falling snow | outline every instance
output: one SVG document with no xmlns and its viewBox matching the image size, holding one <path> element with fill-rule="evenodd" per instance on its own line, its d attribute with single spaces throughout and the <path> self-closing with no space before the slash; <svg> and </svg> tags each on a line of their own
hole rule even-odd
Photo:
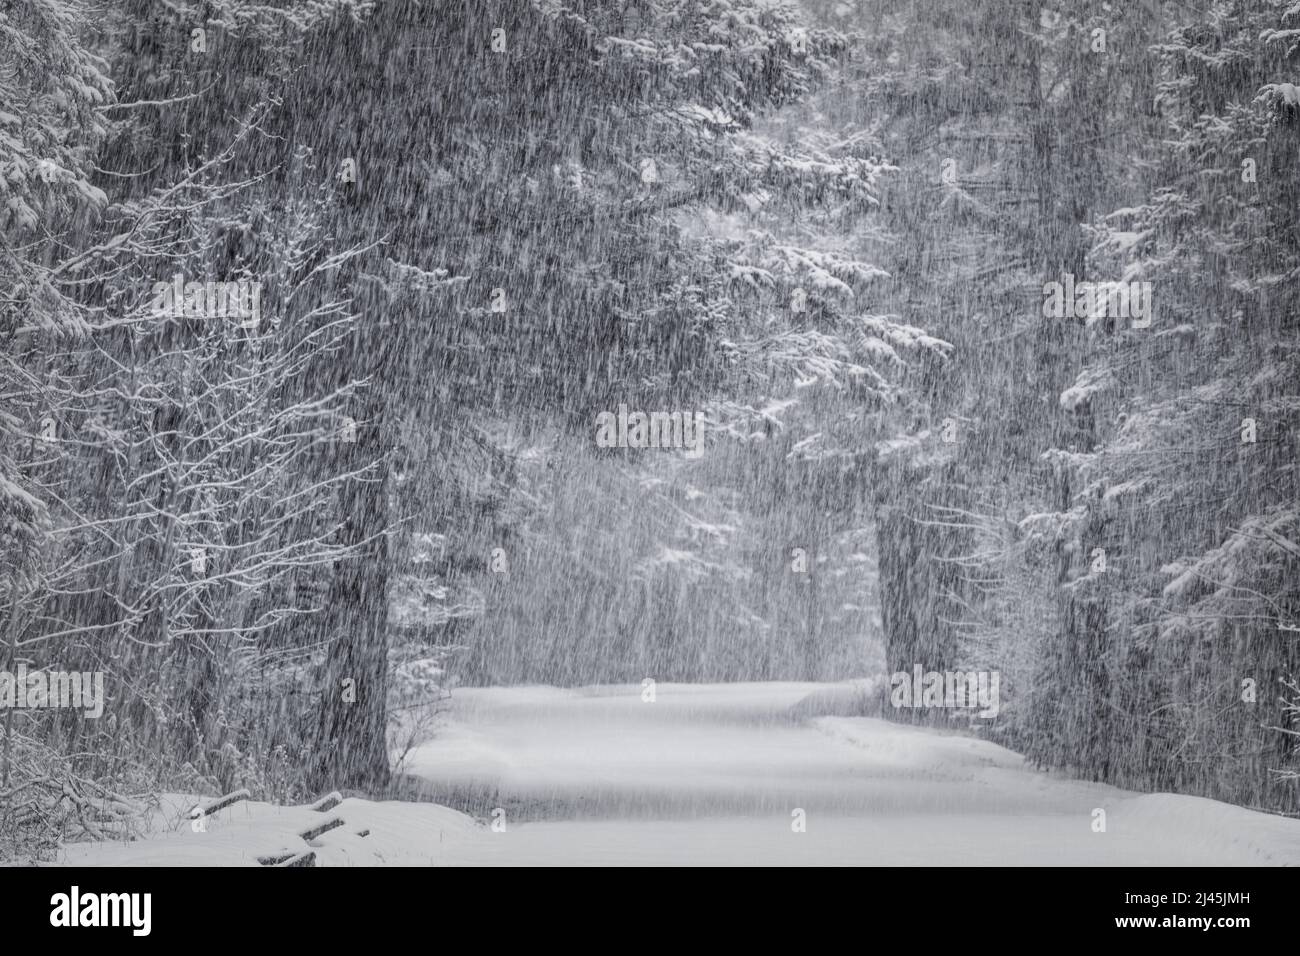
<svg viewBox="0 0 1300 956">
<path fill-rule="evenodd" d="M 1023 4 L 1012 0 L 478 0 L 474 2 L 17 0 L 0 11 L 0 862 L 175 865 L 864 864 L 1278 865 L 1300 862 L 1300 22 L 1295 0 Z"/>
</svg>

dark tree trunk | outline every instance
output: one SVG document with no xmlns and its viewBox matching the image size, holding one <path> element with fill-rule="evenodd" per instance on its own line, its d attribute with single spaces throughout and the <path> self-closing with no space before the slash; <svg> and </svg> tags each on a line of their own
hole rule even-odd
<svg viewBox="0 0 1300 956">
<path fill-rule="evenodd" d="M 366 395 L 365 421 L 358 421 L 355 443 L 336 442 L 337 467 L 352 470 L 373 462 L 372 480 L 349 480 L 341 495 L 341 511 L 344 521 L 341 544 L 359 548 L 357 556 L 336 564 L 325 607 L 329 653 L 320 675 L 318 717 L 308 782 L 316 790 L 344 788 L 375 792 L 387 785 L 389 773 L 386 738 L 387 708 L 387 625 L 389 570 L 387 460 L 385 456 L 382 394 L 373 390 Z"/>
</svg>

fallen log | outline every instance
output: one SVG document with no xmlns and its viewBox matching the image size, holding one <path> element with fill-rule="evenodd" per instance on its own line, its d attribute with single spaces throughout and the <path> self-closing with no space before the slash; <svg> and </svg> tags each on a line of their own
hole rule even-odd
<svg viewBox="0 0 1300 956">
<path fill-rule="evenodd" d="M 249 790 L 241 789 L 218 798 L 212 803 L 205 806 L 197 805 L 191 809 L 189 815 L 192 820 L 207 816 L 240 801 L 250 799 L 251 795 Z"/>
<path fill-rule="evenodd" d="M 332 791 L 314 804 L 310 805 L 312 810 L 320 812 L 326 812 L 336 807 L 342 802 L 343 798 L 341 794 L 337 791 Z"/>
<path fill-rule="evenodd" d="M 300 832 L 299 835 L 303 840 L 308 842 L 329 831 L 344 825 L 344 820 L 338 817 L 334 817 L 316 826 Z"/>
</svg>

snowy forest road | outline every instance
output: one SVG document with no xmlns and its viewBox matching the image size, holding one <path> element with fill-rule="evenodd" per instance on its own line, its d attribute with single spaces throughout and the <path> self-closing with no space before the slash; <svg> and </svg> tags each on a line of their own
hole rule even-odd
<svg viewBox="0 0 1300 956">
<path fill-rule="evenodd" d="M 341 823 L 322 832 L 322 814 L 309 805 L 279 805 L 253 800 L 235 801 L 195 826 L 188 809 L 204 799 L 192 794 L 163 795 L 141 840 L 67 844 L 59 861 L 76 865 L 257 866 L 263 858 L 310 851 L 317 866 L 749 865 L 1300 865 L 1300 822 L 1198 797 L 1137 793 L 1033 770 L 1015 753 L 972 735 L 863 717 L 863 685 L 778 683 L 705 685 L 660 683 L 650 703 L 637 685 L 561 689 L 533 686 L 457 690 L 432 738 L 405 755 L 397 788 L 385 801 L 349 795 L 328 812 Z"/>
<path fill-rule="evenodd" d="M 563 689 L 540 687 L 461 689 L 453 697 L 446 727 L 408 756 L 402 768 L 428 798 L 498 822 L 489 839 L 473 841 L 441 863 L 548 865 L 604 864 L 1159 865 L 1268 865 L 1300 863 L 1300 823 L 1196 797 L 1132 792 L 1036 771 L 1017 754 L 973 736 L 850 716 L 854 686 L 766 683 L 713 685 L 659 684 L 650 702 L 635 685 Z"/>
</svg>

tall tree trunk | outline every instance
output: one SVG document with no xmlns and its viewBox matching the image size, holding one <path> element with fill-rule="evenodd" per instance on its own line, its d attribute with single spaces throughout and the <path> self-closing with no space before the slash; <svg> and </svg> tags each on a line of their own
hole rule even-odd
<svg viewBox="0 0 1300 956">
<path fill-rule="evenodd" d="M 320 695 L 309 782 L 315 789 L 346 788 L 375 792 L 386 786 L 389 776 L 386 736 L 387 714 L 387 625 L 390 561 L 387 529 L 389 525 L 388 474 L 384 435 L 385 399 L 381 388 L 366 392 L 365 418 L 356 425 L 356 442 L 335 442 L 337 468 L 353 471 L 374 462 L 373 480 L 355 479 L 346 483 L 341 496 L 342 531 L 340 544 L 358 548 L 358 556 L 337 562 L 329 588 L 325 610 L 329 651 L 321 676 Z M 377 330 L 363 329 L 360 339 L 373 338 Z"/>
</svg>

